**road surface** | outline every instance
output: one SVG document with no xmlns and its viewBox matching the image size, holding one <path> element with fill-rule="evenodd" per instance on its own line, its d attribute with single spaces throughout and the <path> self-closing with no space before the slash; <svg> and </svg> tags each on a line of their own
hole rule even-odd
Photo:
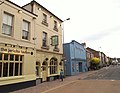
<svg viewBox="0 0 120 93">
<path fill-rule="evenodd" d="M 41 93 L 120 93 L 120 66 L 109 66 L 111 67 L 106 67 L 103 69 L 99 71 L 94 74 L 89 76 L 86 78 L 82 80 L 81 79 L 75 80 L 75 81 L 63 86 L 59 86 L 43 92 Z"/>
</svg>

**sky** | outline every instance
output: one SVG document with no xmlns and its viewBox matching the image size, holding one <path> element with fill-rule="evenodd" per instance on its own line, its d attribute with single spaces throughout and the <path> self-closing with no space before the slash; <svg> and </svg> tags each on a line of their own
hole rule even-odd
<svg viewBox="0 0 120 93">
<path fill-rule="evenodd" d="M 58 17 L 63 20 L 70 18 L 70 20 L 66 21 L 64 21 L 64 43 L 68 43 L 72 41 L 70 40 L 74 40 L 80 43 L 81 43 L 85 42 L 87 47 L 103 52 L 109 57 L 115 57 L 120 58 L 120 46 L 119 42 L 120 38 L 120 0 L 34 0 L 36 1 L 46 8 Z M 20 6 L 22 6 L 30 2 L 32 0 L 9 0 Z"/>
</svg>

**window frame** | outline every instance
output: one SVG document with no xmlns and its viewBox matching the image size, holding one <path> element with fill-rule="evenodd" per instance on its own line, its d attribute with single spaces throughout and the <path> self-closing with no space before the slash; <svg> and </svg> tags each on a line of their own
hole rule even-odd
<svg viewBox="0 0 120 93">
<path fill-rule="evenodd" d="M 50 72 L 50 75 L 55 74 L 59 73 L 58 72 L 57 68 L 58 70 L 58 60 L 55 58 L 51 58 L 49 66 L 50 68 L 49 72 L 50 70 L 49 74 Z"/>
<path fill-rule="evenodd" d="M 23 67 L 24 61 L 23 63 L 24 57 L 23 56 L 25 55 L 12 54 L 6 53 L 0 53 L 1 54 L 2 54 L 2 60 L 0 60 L 0 65 L 1 63 L 2 67 L 0 70 L 1 71 L 0 74 L 0 78 L 3 77 L 9 77 L 18 76 L 22 76 L 23 74 Z M 8 56 L 7 60 L 4 60 L 4 55 L 8 55 Z M 14 55 L 13 58 L 14 60 L 10 60 L 10 55 Z M 18 61 L 15 61 L 15 60 L 16 55 L 19 56 L 18 59 Z M 22 55 L 22 60 L 20 60 L 20 58 Z M 17 70 L 15 69 L 17 68 Z M 17 67 L 16 66 L 17 64 Z"/>
<path fill-rule="evenodd" d="M 48 27 L 48 25 L 47 20 L 48 22 L 47 16 L 44 12 L 43 14 L 42 18 L 43 16 L 42 23 L 42 24 Z"/>
<path fill-rule="evenodd" d="M 25 40 L 30 40 L 30 22 L 26 20 L 23 20 L 22 23 L 22 39 Z M 26 28 L 25 26 L 25 29 L 23 25 L 25 24 L 29 26 Z M 26 35 L 25 34 L 27 34 L 27 38 Z M 28 24 L 26 24 L 26 23 L 27 23 Z"/>
<path fill-rule="evenodd" d="M 45 32 L 43 32 L 42 37 L 42 45 L 43 47 L 47 47 L 47 33 Z"/>
<path fill-rule="evenodd" d="M 43 15 L 43 22 L 47 23 L 47 16 L 44 12 Z"/>
<path fill-rule="evenodd" d="M 2 23 L 2 34 L 10 36 L 14 35 L 13 34 L 13 27 L 14 19 L 14 15 L 11 14 L 7 12 L 3 12 Z M 7 32 L 6 30 L 8 29 L 11 31 Z M 9 20 L 10 18 L 11 16 L 11 21 Z M 5 20 L 6 22 L 7 23 L 4 22 Z M 5 17 L 6 15 L 6 19 Z M 4 18 L 5 18 L 5 19 L 4 20 Z M 9 21 L 10 21 L 10 22 L 9 23 Z M 9 29 L 9 28 L 10 28 L 11 29 Z"/>
<path fill-rule="evenodd" d="M 58 31 L 58 25 L 57 21 L 54 20 L 54 25 L 53 30 Z"/>
</svg>

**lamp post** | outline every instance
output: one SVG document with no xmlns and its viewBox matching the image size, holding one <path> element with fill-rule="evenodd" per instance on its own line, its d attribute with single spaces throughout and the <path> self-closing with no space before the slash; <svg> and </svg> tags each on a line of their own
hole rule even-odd
<svg viewBox="0 0 120 93">
<path fill-rule="evenodd" d="M 64 22 L 70 20 L 70 18 L 66 18 L 68 19 L 63 20 L 62 24 L 63 23 L 62 31 L 63 33 L 63 45 L 64 43 Z"/>
<path fill-rule="evenodd" d="M 66 61 L 65 57 L 63 61 L 64 65 L 63 63 L 64 73 L 64 77 L 66 77 Z M 62 26 L 63 39 L 63 45 L 64 43 L 64 23 Z M 63 23 L 66 21 L 70 20 L 70 18 L 68 18 L 64 20 L 63 20 L 62 24 Z M 64 47 L 63 49 L 63 58 L 64 56 Z"/>
</svg>

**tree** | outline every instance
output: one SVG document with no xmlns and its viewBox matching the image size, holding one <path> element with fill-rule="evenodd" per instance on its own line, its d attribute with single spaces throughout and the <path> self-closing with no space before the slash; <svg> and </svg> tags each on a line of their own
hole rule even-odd
<svg viewBox="0 0 120 93">
<path fill-rule="evenodd" d="M 91 65 L 91 69 L 95 69 L 94 70 L 98 69 L 98 67 L 100 63 L 100 59 L 96 57 L 92 58 L 90 61 Z"/>
</svg>

